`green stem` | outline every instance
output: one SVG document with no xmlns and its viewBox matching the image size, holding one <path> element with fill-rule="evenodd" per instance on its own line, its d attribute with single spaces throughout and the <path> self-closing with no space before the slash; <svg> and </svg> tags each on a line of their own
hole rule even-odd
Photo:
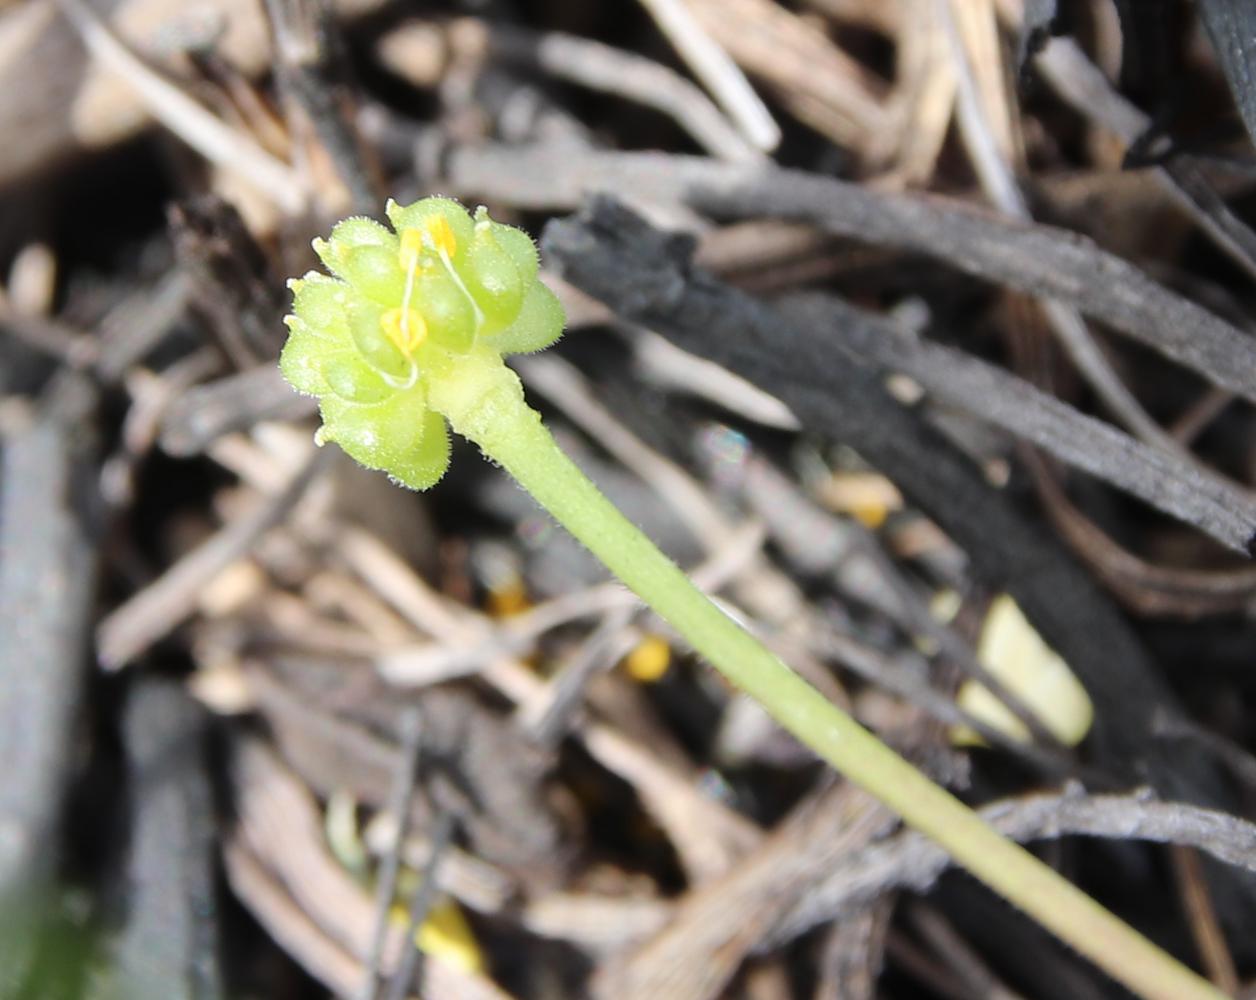
<svg viewBox="0 0 1256 1000">
<path fill-rule="evenodd" d="M 446 416 L 456 431 L 478 444 L 486 455 L 502 465 L 550 513 L 726 677 L 758 701 L 776 721 L 844 775 L 896 812 L 905 822 L 933 839 L 959 864 L 1136 993 L 1150 1000 L 1216 1000 L 1224 994 L 1118 919 L 1028 851 L 994 831 L 974 813 L 825 698 L 725 614 L 600 493 L 597 488 L 560 449 L 536 412 L 527 406 L 517 377 L 494 357 L 474 356 L 457 361 L 432 381 L 431 405 Z"/>
</svg>

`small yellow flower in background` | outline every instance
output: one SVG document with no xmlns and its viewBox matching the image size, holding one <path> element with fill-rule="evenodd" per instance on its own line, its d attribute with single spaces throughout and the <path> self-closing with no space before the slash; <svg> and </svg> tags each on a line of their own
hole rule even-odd
<svg viewBox="0 0 1256 1000">
<path fill-rule="evenodd" d="M 461 970 L 471 973 L 481 973 L 485 966 L 484 957 L 472 930 L 457 903 L 445 896 L 437 900 L 416 932 L 415 942 L 421 951 Z M 337 790 L 329 797 L 324 818 L 325 835 L 332 854 L 346 870 L 365 883 L 370 869 L 370 859 L 358 828 L 356 799 L 346 790 Z M 420 880 L 416 872 L 403 869 L 399 879 L 401 894 L 409 896 L 417 891 Z M 408 911 L 398 903 L 390 908 L 390 920 L 404 928 L 408 923 Z"/>
<path fill-rule="evenodd" d="M 624 667 L 634 680 L 645 683 L 657 682 L 666 674 L 671 662 L 671 650 L 669 645 L 662 637 L 648 633 L 624 659 Z"/>
<path fill-rule="evenodd" d="M 417 930 L 414 943 L 422 952 L 464 972 L 476 974 L 485 970 L 484 955 L 460 907 L 450 899 L 444 898 L 433 905 L 426 919 Z M 404 907 L 395 905 L 390 913 L 393 921 L 404 928 L 408 922 L 408 914 Z"/>
</svg>

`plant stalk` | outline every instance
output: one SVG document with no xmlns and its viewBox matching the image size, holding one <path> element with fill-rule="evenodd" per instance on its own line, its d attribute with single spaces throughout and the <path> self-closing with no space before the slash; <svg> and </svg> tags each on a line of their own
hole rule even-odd
<svg viewBox="0 0 1256 1000">
<path fill-rule="evenodd" d="M 824 697 L 722 611 L 634 525 L 626 519 L 562 451 L 536 412 L 527 406 L 517 376 L 496 358 L 473 356 L 451 362 L 450 370 L 434 380 L 430 404 L 444 414 L 456 431 L 476 443 L 488 457 L 501 465 L 562 525 L 733 683 L 754 698 L 777 722 L 846 777 L 879 799 L 911 826 L 937 842 L 961 866 L 1145 1000 L 1220 1000 L 1222 992 L 1116 917 L 1028 851 L 993 830 L 973 812 Z"/>
</svg>

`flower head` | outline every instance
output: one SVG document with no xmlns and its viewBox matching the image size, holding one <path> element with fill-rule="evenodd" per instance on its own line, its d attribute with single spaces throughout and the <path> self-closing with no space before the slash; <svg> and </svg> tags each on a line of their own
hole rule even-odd
<svg viewBox="0 0 1256 1000">
<path fill-rule="evenodd" d="M 323 422 L 318 441 L 334 441 L 364 466 L 383 470 L 411 489 L 425 489 L 439 480 L 448 464 L 449 447 L 444 418 L 428 408 L 428 386 L 454 356 L 488 352 L 501 354 L 536 351 L 553 344 L 561 334 L 565 317 L 557 298 L 539 281 L 537 251 L 530 237 L 520 229 L 492 221 L 482 206 L 472 218 L 457 201 L 433 196 L 403 207 L 390 200 L 385 210 L 393 230 L 369 218 L 353 217 L 336 224 L 328 240 L 315 240 L 314 248 L 332 276 L 313 271 L 288 283 L 294 294 L 293 313 L 285 318 L 290 334 L 280 359 L 281 373 L 295 389 L 318 399 Z"/>
</svg>

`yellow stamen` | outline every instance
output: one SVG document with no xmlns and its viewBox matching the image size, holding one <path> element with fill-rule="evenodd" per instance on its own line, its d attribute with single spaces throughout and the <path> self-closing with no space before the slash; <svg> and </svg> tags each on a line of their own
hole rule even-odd
<svg viewBox="0 0 1256 1000">
<path fill-rule="evenodd" d="M 406 276 L 406 280 L 401 307 L 389 311 L 381 317 L 381 325 L 387 337 L 408 357 L 427 338 L 427 326 L 419 313 L 410 305 L 415 283 L 416 273 L 424 264 L 424 256 L 434 251 L 447 260 L 456 253 L 457 241 L 449 221 L 439 214 L 423 219 L 419 228 L 405 228 L 400 233 L 399 262 Z"/>
<path fill-rule="evenodd" d="M 407 357 L 411 357 L 414 351 L 427 337 L 427 326 L 421 315 L 414 308 L 394 308 L 384 313 L 380 320 L 381 328 L 390 341 Z"/>
<path fill-rule="evenodd" d="M 435 249 L 451 258 L 455 255 L 457 248 L 456 237 L 448 220 L 443 215 L 434 215 L 425 220 L 427 233 Z"/>
<path fill-rule="evenodd" d="M 399 261 L 403 270 L 410 271 L 419 268 L 423 253 L 434 253 L 451 259 L 457 252 L 457 239 L 449 222 L 444 216 L 434 215 L 423 220 L 419 228 L 408 228 L 403 230 L 400 235 Z"/>
<path fill-rule="evenodd" d="M 399 260 L 402 269 L 408 272 L 413 270 L 419 266 L 419 262 L 423 249 L 422 233 L 415 229 L 406 229 L 401 232 Z"/>
</svg>

